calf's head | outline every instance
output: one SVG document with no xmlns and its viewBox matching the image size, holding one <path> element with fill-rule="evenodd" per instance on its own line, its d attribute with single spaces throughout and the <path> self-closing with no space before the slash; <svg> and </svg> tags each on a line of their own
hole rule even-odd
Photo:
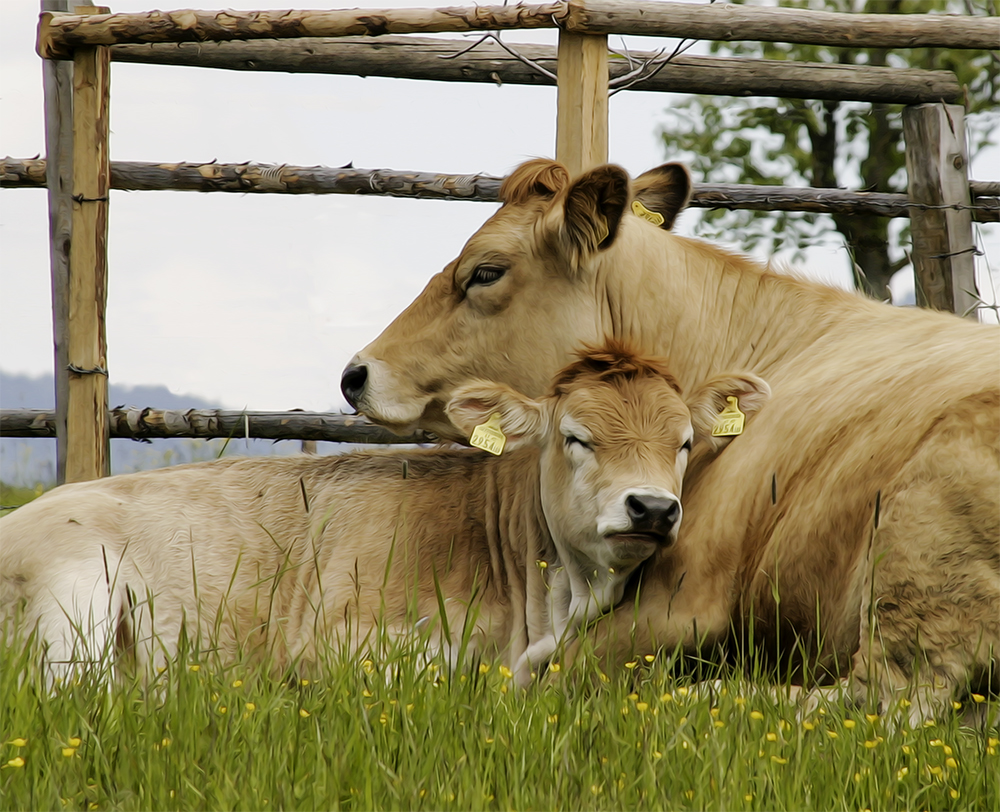
<svg viewBox="0 0 1000 812">
<path fill-rule="evenodd" d="M 714 421 L 728 397 L 736 397 L 747 417 L 760 408 L 770 393 L 766 383 L 751 374 L 723 375 L 710 381 L 685 402 L 675 381 L 660 359 L 640 356 L 618 342 L 586 350 L 557 376 L 548 396 L 532 400 L 499 383 L 475 382 L 462 386 L 446 407 L 447 416 L 466 437 L 497 414 L 509 446 L 532 444 L 540 448 L 540 482 L 543 510 L 563 565 L 592 584 L 594 575 L 613 575 L 615 594 L 607 596 L 609 606 L 619 600 L 626 578 L 644 559 L 674 542 L 682 519 L 681 495 L 682 481 L 693 444 L 707 442 L 715 451 L 726 440 L 711 437 Z"/>
<path fill-rule="evenodd" d="M 503 183 L 500 194 L 503 206 L 470 238 L 458 258 L 430 280 L 423 292 L 378 338 L 355 356 L 342 375 L 342 390 L 349 403 L 374 420 L 402 433 L 418 427 L 455 441 L 462 438 L 443 410 L 458 386 L 479 379 L 502 381 L 533 397 L 542 396 L 556 371 L 568 363 L 573 349 L 584 342 L 595 343 L 615 332 L 615 306 L 602 293 L 598 262 L 626 229 L 654 229 L 648 217 L 667 230 L 689 197 L 690 181 L 685 168 L 672 163 L 643 174 L 632 185 L 624 169 L 608 165 L 591 170 L 572 183 L 564 166 L 541 158 L 519 166 Z"/>
</svg>

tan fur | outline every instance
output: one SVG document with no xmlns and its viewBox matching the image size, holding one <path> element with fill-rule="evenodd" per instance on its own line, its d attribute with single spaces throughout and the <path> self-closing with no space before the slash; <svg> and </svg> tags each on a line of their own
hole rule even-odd
<svg viewBox="0 0 1000 812">
<path fill-rule="evenodd" d="M 501 208 L 469 241 L 460 255 L 354 362 L 370 372 L 356 405 L 376 421 L 455 435 L 437 404 L 472 376 L 502 381 L 530 394 L 539 392 L 576 343 L 611 334 L 669 358 L 669 367 L 687 393 L 728 369 L 746 369 L 768 379 L 773 395 L 750 428 L 707 467 L 693 460 L 685 500 L 686 519 L 677 547 L 658 555 L 646 570 L 636 615 L 629 600 L 595 633 L 610 658 L 621 661 L 635 644 L 645 650 L 724 639 L 732 627 L 753 637 L 761 652 L 794 657 L 796 639 L 806 641 L 815 678 L 854 675 L 853 690 L 862 699 L 869 683 L 884 704 L 912 688 L 921 715 L 947 708 L 947 700 L 990 680 L 996 690 L 1000 648 L 1000 330 L 942 313 L 892 307 L 770 269 L 740 255 L 657 228 L 625 209 L 612 244 L 566 246 L 566 235 L 585 233 L 608 215 L 605 206 L 567 206 L 569 199 L 599 199 L 595 185 L 617 194 L 617 176 L 601 167 L 546 198 L 536 196 Z M 672 171 L 644 175 L 645 199 L 671 206 L 687 198 L 686 175 Z M 486 260 L 508 269 L 493 285 L 467 285 L 471 271 Z"/>
<path fill-rule="evenodd" d="M 584 356 L 560 376 L 567 389 L 535 402 L 499 385 L 480 383 L 458 392 L 450 408 L 467 433 L 498 410 L 509 433 L 509 449 L 500 458 L 469 450 L 391 450 L 317 458 L 228 459 L 61 486 L 0 521 L 0 603 L 5 634 L 27 635 L 34 628 L 46 647 L 51 677 L 63 675 L 84 661 L 101 661 L 112 643 L 144 667 L 160 665 L 174 654 L 181 629 L 203 649 L 230 663 L 238 654 L 268 659 L 278 672 L 294 664 L 309 668 L 329 645 L 355 650 L 381 624 L 391 637 L 427 632 L 430 644 L 455 658 L 455 644 L 468 620 L 472 629 L 470 650 L 517 666 L 521 682 L 591 615 L 616 603 L 632 570 L 670 536 L 641 545 L 643 556 L 623 559 L 597 526 L 605 512 L 638 488 L 679 495 L 686 456 L 680 449 L 691 433 L 688 411 L 664 369 L 616 343 Z M 590 434 L 594 449 L 581 466 L 559 428 L 569 417 Z M 644 460 L 616 451 L 622 439 L 645 446 Z M 443 634 L 436 583 L 444 599 L 450 638 Z"/>
</svg>

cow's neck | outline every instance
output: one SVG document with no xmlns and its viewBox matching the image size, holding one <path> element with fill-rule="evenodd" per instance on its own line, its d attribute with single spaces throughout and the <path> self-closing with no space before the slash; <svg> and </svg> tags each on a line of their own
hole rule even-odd
<svg viewBox="0 0 1000 812">
<path fill-rule="evenodd" d="M 778 375 L 792 356 L 805 350 L 829 332 L 830 326 L 854 317 L 872 317 L 876 304 L 851 293 L 767 269 L 762 264 L 703 242 L 632 225 L 600 261 L 599 276 L 605 299 L 605 332 L 630 341 L 644 351 L 667 356 L 672 370 L 686 391 L 715 374 L 739 369 L 755 372 L 765 377 Z"/>
</svg>

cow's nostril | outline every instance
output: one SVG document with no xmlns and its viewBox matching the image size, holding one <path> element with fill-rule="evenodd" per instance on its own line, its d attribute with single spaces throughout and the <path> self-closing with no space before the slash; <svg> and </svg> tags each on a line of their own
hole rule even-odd
<svg viewBox="0 0 1000 812">
<path fill-rule="evenodd" d="M 343 371 L 341 382 L 341 390 L 345 398 L 353 408 L 357 408 L 364 391 L 367 382 L 368 372 L 366 365 L 350 365 Z"/>
<path fill-rule="evenodd" d="M 629 495 L 626 499 L 626 509 L 630 518 L 633 522 L 641 519 L 646 515 L 647 511 L 646 507 L 642 499 L 634 495 Z"/>
</svg>

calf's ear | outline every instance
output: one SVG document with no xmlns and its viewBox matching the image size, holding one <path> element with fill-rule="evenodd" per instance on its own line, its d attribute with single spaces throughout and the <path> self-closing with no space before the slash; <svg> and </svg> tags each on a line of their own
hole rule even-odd
<svg viewBox="0 0 1000 812">
<path fill-rule="evenodd" d="M 499 414 L 499 427 L 506 439 L 505 450 L 538 442 L 543 437 L 545 421 L 542 405 L 501 384 L 483 381 L 475 381 L 459 388 L 445 407 L 446 414 L 454 425 L 466 438 L 470 438 L 477 427 L 489 422 L 494 415 Z"/>
<path fill-rule="evenodd" d="M 613 243 L 618 233 L 620 223 L 629 201 L 630 180 L 626 170 L 614 165 L 604 165 L 584 173 L 570 185 L 563 203 L 563 220 L 560 231 L 561 241 L 570 258 L 571 264 L 575 266 L 588 255 L 608 247 Z"/>
<path fill-rule="evenodd" d="M 713 430 L 720 415 L 727 406 L 729 397 L 737 398 L 739 411 L 745 415 L 745 424 L 749 423 L 770 398 L 770 387 L 762 378 L 750 372 L 723 373 L 710 379 L 686 398 L 696 441 L 704 443 L 714 451 L 719 451 L 732 441 L 735 436 L 713 436 Z"/>
<path fill-rule="evenodd" d="M 633 184 L 633 210 L 641 216 L 654 222 L 665 230 L 671 229 L 678 215 L 687 205 L 691 197 L 692 185 L 690 174 L 684 165 L 677 163 L 667 163 L 646 172 L 636 178 Z M 635 206 L 635 201 L 639 202 L 641 206 Z"/>
</svg>

